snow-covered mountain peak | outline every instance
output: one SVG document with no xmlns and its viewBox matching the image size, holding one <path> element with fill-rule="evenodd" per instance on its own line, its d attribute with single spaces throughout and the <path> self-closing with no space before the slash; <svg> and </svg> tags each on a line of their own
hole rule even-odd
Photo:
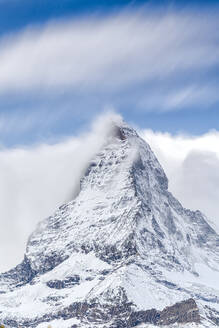
<svg viewBox="0 0 219 328">
<path fill-rule="evenodd" d="M 113 126 L 112 132 L 107 139 L 105 145 L 89 164 L 84 176 L 81 180 L 81 189 L 79 194 L 76 199 L 60 208 L 55 215 L 47 220 L 42 222 L 30 238 L 27 247 L 26 255 L 35 271 L 45 271 L 51 269 L 51 265 L 54 265 L 50 258 L 55 256 L 56 260 L 61 261 L 75 249 L 77 250 L 84 249 L 87 251 L 96 250 L 100 257 L 106 259 L 112 257 L 112 261 L 115 257 L 121 258 L 124 253 L 132 253 L 126 246 L 127 242 L 131 244 L 131 248 L 135 249 L 135 242 L 133 235 L 136 229 L 137 217 L 141 207 L 142 199 L 149 196 L 147 190 L 167 188 L 167 179 L 160 165 L 147 144 L 138 136 L 136 132 L 124 124 L 123 126 Z M 114 249 L 108 254 L 104 255 L 106 249 Z M 44 257 L 47 263 L 41 262 Z M 48 246 L 48 236 L 51 240 Z M 63 248 L 66 249 L 63 255 Z M 142 179 L 138 178 L 142 175 Z M 65 238 L 61 237 L 65 234 Z M 132 235 L 132 243 L 130 240 Z"/>
<path fill-rule="evenodd" d="M 119 124 L 112 122 L 112 127 L 106 139 L 106 144 L 101 150 L 93 159 L 89 165 L 84 178 L 82 181 L 86 180 L 89 183 L 85 186 L 88 187 L 88 185 L 98 187 L 100 183 L 93 180 L 95 177 L 105 183 L 107 182 L 111 183 L 112 176 L 117 182 L 122 178 L 117 172 L 126 174 L 126 178 L 128 179 L 134 178 L 134 172 L 142 171 L 147 171 L 148 175 L 148 183 L 157 183 L 161 188 L 168 189 L 168 180 L 162 168 L 147 143 L 139 137 L 135 130 L 131 128 L 124 122 Z M 105 178 L 108 174 L 111 178 Z M 138 184 L 136 180 L 134 184 Z M 105 179 L 102 178 L 104 174 Z M 121 187 L 118 184 L 117 187 Z M 83 182 L 82 187 L 83 189 Z"/>
<path fill-rule="evenodd" d="M 148 323 L 161 324 L 169 322 L 166 313 L 173 318 L 174 307 L 161 311 L 165 307 L 180 303 L 186 317 L 170 322 L 200 322 L 200 315 L 196 306 L 197 302 L 205 321 L 218 316 L 219 308 L 219 289 L 214 283 L 219 273 L 219 237 L 207 222 L 201 212 L 184 209 L 168 190 L 168 180 L 161 166 L 147 143 L 139 137 L 136 131 L 123 122 L 115 120 L 108 127 L 103 146 L 90 162 L 84 175 L 81 180 L 80 190 L 76 198 L 60 207 L 54 214 L 41 222 L 28 240 L 24 261 L 19 266 L 0 276 L 1 287 L 0 308 L 0 317 L 5 323 L 14 322 L 11 327 L 18 327 L 22 322 L 25 327 L 34 326 L 40 323 L 57 319 L 69 319 L 69 328 L 74 320 L 77 327 L 96 327 L 102 324 L 106 327 L 133 327 L 140 323 Z M 30 308 L 37 303 L 38 309 L 36 314 L 31 313 Z M 11 299 L 15 305 L 8 308 Z M 175 305 L 178 312 L 179 305 Z"/>
</svg>

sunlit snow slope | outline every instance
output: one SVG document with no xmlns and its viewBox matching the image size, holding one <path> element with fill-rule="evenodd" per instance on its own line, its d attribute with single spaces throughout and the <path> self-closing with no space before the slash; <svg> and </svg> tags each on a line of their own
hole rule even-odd
<svg viewBox="0 0 219 328">
<path fill-rule="evenodd" d="M 82 179 L 80 192 L 75 199 L 59 208 L 54 215 L 41 222 L 28 240 L 24 261 L 20 265 L 10 271 L 0 275 L 0 322 L 9 327 L 47 327 L 49 323 L 55 327 L 147 327 L 175 324 L 184 327 L 213 327 L 219 324 L 219 237 L 209 224 L 201 212 L 184 209 L 168 190 L 168 183 L 165 173 L 147 143 L 138 136 L 135 131 L 122 122 L 112 123 L 111 132 L 105 141 L 105 145 L 88 166 L 86 173 Z"/>
</svg>

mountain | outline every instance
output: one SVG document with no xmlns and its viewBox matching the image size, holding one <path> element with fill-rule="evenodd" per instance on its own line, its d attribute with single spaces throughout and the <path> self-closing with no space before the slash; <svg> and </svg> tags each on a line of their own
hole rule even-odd
<svg viewBox="0 0 219 328">
<path fill-rule="evenodd" d="M 147 143 L 139 137 L 135 131 L 123 123 L 112 123 L 112 129 L 99 153 L 90 162 L 81 180 L 80 190 L 73 200 L 59 208 L 53 215 L 39 223 L 36 229 L 29 238 L 23 262 L 13 269 L 0 275 L 0 322 L 9 327 L 46 327 L 50 324 L 54 328 L 58 327 L 67 328 L 74 327 L 91 328 L 154 327 L 158 326 L 179 327 L 213 327 L 219 325 L 219 237 L 209 224 L 205 216 L 199 211 L 194 212 L 184 208 L 168 190 L 168 180 L 161 166 Z"/>
</svg>

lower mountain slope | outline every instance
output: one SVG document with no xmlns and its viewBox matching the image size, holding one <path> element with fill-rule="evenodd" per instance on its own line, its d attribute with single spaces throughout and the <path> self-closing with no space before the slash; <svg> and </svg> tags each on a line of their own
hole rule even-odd
<svg viewBox="0 0 219 328">
<path fill-rule="evenodd" d="M 102 149 L 89 164 L 81 182 L 80 192 L 75 199 L 59 208 L 54 215 L 42 221 L 29 238 L 23 262 L 13 269 L 0 275 L 0 322 L 9 327 L 46 327 L 50 324 L 54 327 L 106 327 L 117 328 L 166 326 L 171 327 L 213 327 L 219 325 L 219 237 L 208 223 L 206 217 L 199 211 L 194 212 L 183 208 L 168 190 L 168 181 L 162 168 L 147 143 L 140 138 L 135 131 L 123 123 L 112 125 L 112 130 Z"/>
</svg>

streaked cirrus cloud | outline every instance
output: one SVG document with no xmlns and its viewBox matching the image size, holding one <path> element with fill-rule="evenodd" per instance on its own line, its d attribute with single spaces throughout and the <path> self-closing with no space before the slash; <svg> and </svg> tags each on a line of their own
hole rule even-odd
<svg viewBox="0 0 219 328">
<path fill-rule="evenodd" d="M 207 107 L 219 101 L 218 90 L 219 81 L 218 76 L 219 55 L 218 12 L 192 10 L 188 11 L 154 10 L 145 7 L 140 10 L 131 12 L 126 11 L 102 17 L 95 15 L 67 21 L 53 21 L 44 26 L 32 27 L 11 36 L 6 36 L 0 40 L 0 93 L 33 92 L 62 94 L 63 90 L 73 92 L 82 97 L 86 94 L 89 104 L 89 98 L 102 97 L 104 103 L 108 101 L 117 106 L 130 102 L 130 98 L 136 109 L 167 111 L 192 106 Z"/>
</svg>

